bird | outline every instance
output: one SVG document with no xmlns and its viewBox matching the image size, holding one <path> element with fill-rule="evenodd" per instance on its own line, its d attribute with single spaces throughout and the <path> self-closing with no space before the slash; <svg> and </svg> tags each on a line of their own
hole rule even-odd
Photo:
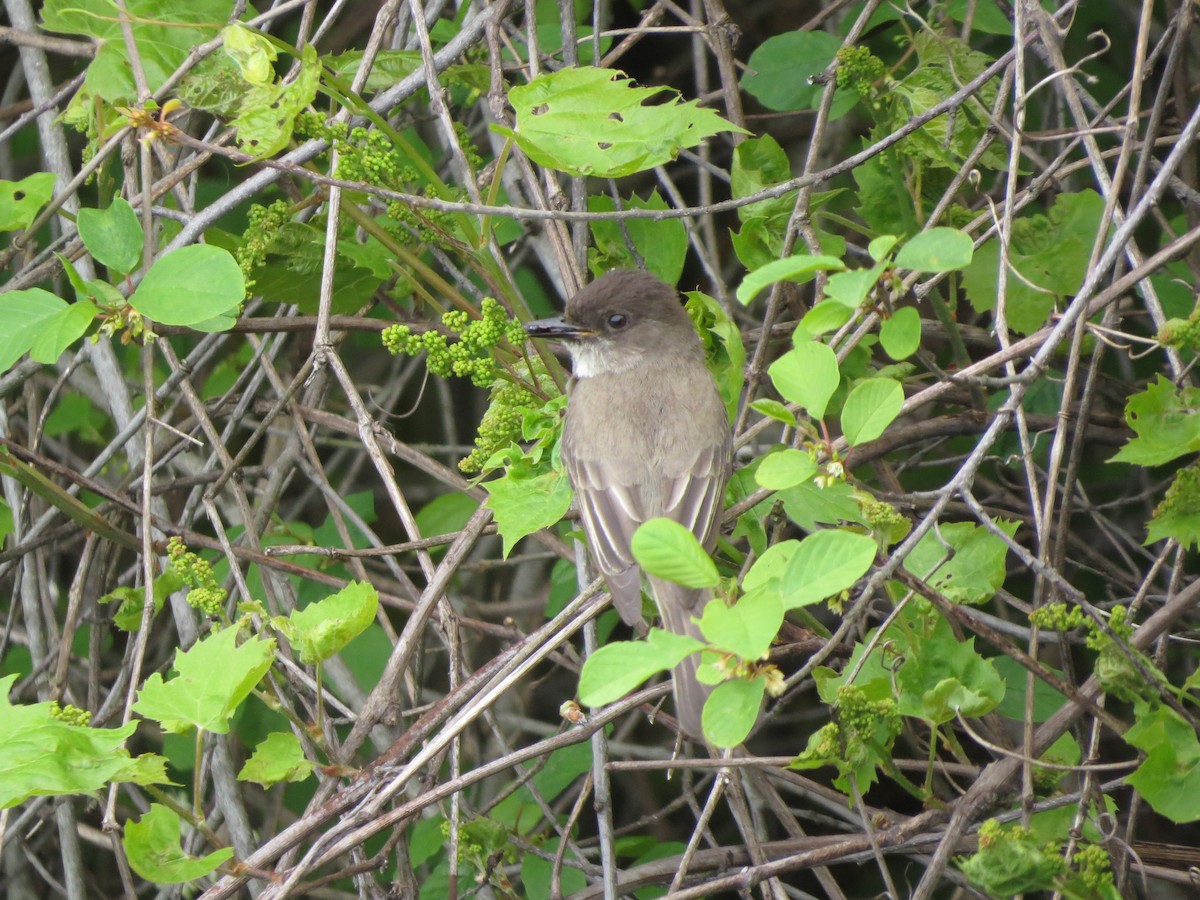
<svg viewBox="0 0 1200 900">
<path fill-rule="evenodd" d="M 604 274 L 571 297 L 562 316 L 527 323 L 528 336 L 560 342 L 570 354 L 572 367 L 560 454 L 573 491 L 592 560 L 604 578 L 622 621 L 640 631 L 645 631 L 640 588 L 647 583 L 665 630 L 704 639 L 695 621 L 712 595 L 711 590 L 689 588 L 642 573 L 630 549 L 634 533 L 647 520 L 662 516 L 684 525 L 710 554 L 718 538 L 726 488 L 732 465 L 732 438 L 728 414 L 716 382 L 706 364 L 704 347 L 675 289 L 653 275 L 639 270 L 617 269 Z M 674 701 L 681 730 L 693 738 L 702 739 L 702 709 L 712 688 L 696 680 L 699 654 L 691 654 L 673 670 Z"/>
</svg>

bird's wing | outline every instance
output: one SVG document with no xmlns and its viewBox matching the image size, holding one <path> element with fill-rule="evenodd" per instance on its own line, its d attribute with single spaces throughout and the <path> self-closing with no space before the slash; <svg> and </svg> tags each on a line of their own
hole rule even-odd
<svg viewBox="0 0 1200 900">
<path fill-rule="evenodd" d="M 661 511 L 656 513 L 684 525 L 693 533 L 704 548 L 711 552 L 719 533 L 720 517 L 731 464 L 731 438 L 721 443 L 697 448 L 691 464 L 681 473 L 664 479 Z"/>
<path fill-rule="evenodd" d="M 592 557 L 609 586 L 616 607 L 623 621 L 632 626 L 644 624 L 642 614 L 640 574 L 631 550 L 632 535 L 644 519 L 641 493 L 637 485 L 624 485 L 615 483 L 619 475 L 600 459 L 571 459 L 564 455 L 570 479 L 575 488 L 576 498 L 584 529 L 589 538 Z"/>
</svg>

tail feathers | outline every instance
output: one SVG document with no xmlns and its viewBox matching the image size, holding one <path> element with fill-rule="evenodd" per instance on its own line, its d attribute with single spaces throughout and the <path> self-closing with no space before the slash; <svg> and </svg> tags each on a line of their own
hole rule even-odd
<svg viewBox="0 0 1200 900">
<path fill-rule="evenodd" d="M 665 630 L 694 637 L 700 640 L 704 639 L 698 625 L 691 620 L 693 616 L 699 617 L 705 605 L 712 596 L 712 591 L 705 589 L 691 589 L 657 579 L 651 579 L 653 593 Z M 697 681 L 696 674 L 700 661 L 700 653 L 689 655 L 673 669 L 673 689 L 677 716 L 682 730 L 693 739 L 703 740 L 702 721 L 702 710 L 714 687 Z"/>
</svg>

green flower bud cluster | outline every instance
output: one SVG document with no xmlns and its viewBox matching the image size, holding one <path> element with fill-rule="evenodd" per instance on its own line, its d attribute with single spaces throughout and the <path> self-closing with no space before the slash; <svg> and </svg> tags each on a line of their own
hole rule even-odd
<svg viewBox="0 0 1200 900">
<path fill-rule="evenodd" d="M 315 111 L 305 111 L 300 113 L 294 118 L 293 129 L 294 134 L 299 137 L 309 137 L 322 139 L 332 144 L 338 141 L 345 141 L 350 133 L 349 125 L 344 122 L 327 122 L 325 116 Z"/>
<path fill-rule="evenodd" d="M 418 211 L 408 204 L 395 199 L 387 205 L 387 216 L 393 225 L 384 224 L 389 233 L 404 243 L 413 243 L 413 231 L 424 243 L 437 245 L 444 243 L 442 232 L 450 229 L 452 214 L 444 210 L 424 209 Z M 424 196 L 429 197 L 437 196 L 433 186 L 426 186 L 423 191 Z"/>
<path fill-rule="evenodd" d="M 1029 616 L 1031 623 L 1043 630 L 1067 631 L 1084 626 L 1089 620 L 1080 607 L 1058 602 L 1047 604 L 1032 611 Z"/>
<path fill-rule="evenodd" d="M 338 154 L 336 176 L 341 179 L 364 182 L 381 186 L 393 186 L 403 181 L 413 181 L 415 172 L 406 162 L 406 158 L 383 131 L 359 126 L 352 129 L 346 137 L 333 142 Z"/>
<path fill-rule="evenodd" d="M 538 406 L 538 402 L 532 393 L 521 385 L 498 379 L 494 385 L 489 406 L 481 420 L 475 440 L 475 447 L 470 454 L 459 462 L 459 469 L 467 474 L 481 472 L 488 460 L 498 451 L 521 439 L 525 409 Z"/>
<path fill-rule="evenodd" d="M 276 234 L 291 220 L 292 212 L 290 204 L 285 200 L 278 200 L 267 206 L 256 204 L 252 205 L 247 214 L 248 226 L 242 237 L 243 241 L 234 254 L 244 277 L 248 298 L 254 283 L 250 275 L 252 270 L 263 265 Z"/>
<path fill-rule="evenodd" d="M 484 160 L 471 140 L 467 127 L 462 122 L 454 121 L 454 128 L 458 142 L 471 169 L 477 172 L 482 166 Z"/>
<path fill-rule="evenodd" d="M 1115 883 L 1108 854 L 1103 847 L 1095 844 L 1085 844 L 1077 850 L 1073 859 L 1073 863 L 1077 870 L 1077 877 L 1094 896 L 1108 896 Z"/>
<path fill-rule="evenodd" d="M 186 599 L 189 605 L 212 617 L 218 617 L 222 614 L 227 596 L 227 592 L 217 584 L 210 563 L 188 550 L 181 538 L 176 536 L 169 539 L 167 551 L 171 568 L 184 584 L 190 588 Z"/>
<path fill-rule="evenodd" d="M 509 317 L 507 312 L 493 297 L 482 300 L 479 318 L 471 318 L 466 311 L 452 310 L 443 315 L 441 324 L 460 338 L 451 344 L 443 333 L 431 329 L 420 335 L 415 334 L 405 325 L 389 326 L 381 335 L 385 348 L 394 355 L 402 353 L 413 357 L 424 351 L 427 355 L 426 366 L 431 373 L 444 378 L 452 376 L 469 377 L 477 387 L 490 387 L 498 376 L 492 350 L 504 340 L 518 346 L 523 342 L 524 334 L 519 322 Z"/>
<path fill-rule="evenodd" d="M 1157 338 L 1161 344 L 1179 349 L 1187 349 L 1194 350 L 1200 348 L 1200 304 L 1186 319 L 1172 318 L 1164 322 L 1158 333 Z"/>
<path fill-rule="evenodd" d="M 56 701 L 50 701 L 50 715 L 54 718 L 67 724 L 85 727 L 89 725 L 92 715 L 90 711 L 84 710 L 69 704 L 64 707 Z"/>
<path fill-rule="evenodd" d="M 889 744 L 901 731 L 902 719 L 894 699 L 890 697 L 872 700 L 863 688 L 854 684 L 845 684 L 837 689 L 837 719 L 848 742 L 858 742 L 879 741 L 878 729 L 882 726 L 884 745 Z"/>
<path fill-rule="evenodd" d="M 839 86 L 853 90 L 863 98 L 871 96 L 876 89 L 876 85 L 886 75 L 886 67 L 882 60 L 872 54 L 866 47 L 858 46 L 842 47 L 836 55 L 839 65 L 837 72 L 837 81 Z"/>
</svg>

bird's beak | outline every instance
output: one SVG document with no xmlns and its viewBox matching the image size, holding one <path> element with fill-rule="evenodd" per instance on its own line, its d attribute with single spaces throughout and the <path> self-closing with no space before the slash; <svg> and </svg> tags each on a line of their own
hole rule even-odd
<svg viewBox="0 0 1200 900">
<path fill-rule="evenodd" d="M 534 338 L 559 339 L 573 339 L 584 338 L 594 335 L 593 331 L 568 322 L 560 316 L 533 321 L 525 324 L 524 329 L 527 335 Z"/>
</svg>

